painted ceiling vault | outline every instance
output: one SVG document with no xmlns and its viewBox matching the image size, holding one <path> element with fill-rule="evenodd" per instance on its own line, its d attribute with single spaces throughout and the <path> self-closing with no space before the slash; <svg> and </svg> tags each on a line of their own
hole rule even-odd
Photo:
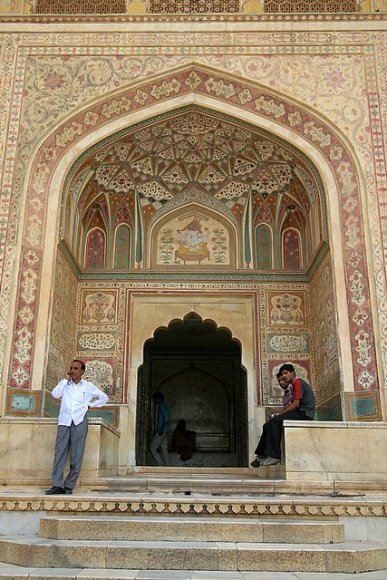
<svg viewBox="0 0 387 580">
<path fill-rule="evenodd" d="M 80 255 L 80 241 L 91 228 L 100 228 L 106 232 L 114 230 L 121 222 L 135 228 L 136 199 L 140 207 L 145 229 L 149 228 L 163 215 L 193 201 L 223 215 L 238 228 L 244 219 L 247 204 L 251 198 L 253 227 L 262 222 L 273 228 L 293 227 L 302 232 L 309 228 L 316 230 L 313 236 L 309 230 L 306 237 L 321 240 L 320 209 L 316 223 L 312 223 L 311 210 L 316 204 L 320 207 L 320 197 L 318 179 L 308 163 L 296 150 L 270 135 L 249 126 L 195 107 L 189 107 L 137 128 L 132 128 L 109 142 L 101 145 L 85 155 L 70 174 L 68 182 L 67 224 L 63 231 L 72 232 L 69 244 L 75 248 L 74 255 Z"/>
</svg>

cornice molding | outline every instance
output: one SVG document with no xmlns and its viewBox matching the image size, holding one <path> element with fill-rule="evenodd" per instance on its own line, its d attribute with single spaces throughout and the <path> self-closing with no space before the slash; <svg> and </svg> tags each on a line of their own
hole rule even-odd
<svg viewBox="0 0 387 580">
<path fill-rule="evenodd" d="M 161 22 L 166 23 L 195 22 L 221 22 L 290 22 L 359 22 L 382 21 L 387 20 L 387 13 L 318 13 L 276 14 L 265 14 L 176 14 L 152 14 L 132 15 L 128 14 L 112 15 L 104 15 L 100 14 L 94 15 L 87 14 L 83 15 L 13 15 L 0 15 L 0 23 L 35 23 L 39 24 L 56 23 L 125 23 L 129 22 L 140 23 Z"/>
<path fill-rule="evenodd" d="M 39 511 L 65 513 L 70 511 L 74 514 L 89 512 L 97 514 L 126 514 L 139 515 L 143 514 L 184 515 L 207 515 L 257 517 L 281 516 L 332 517 L 357 517 L 361 516 L 376 517 L 385 517 L 387 513 L 387 506 L 384 499 L 348 498 L 313 498 L 297 499 L 293 497 L 283 498 L 243 499 L 220 497 L 212 498 L 206 497 L 205 501 L 188 498 L 161 498 L 131 497 L 126 494 L 121 496 L 116 494 L 112 497 L 107 495 L 90 497 L 79 492 L 77 496 L 69 498 L 62 496 L 58 498 L 47 498 L 39 494 L 27 494 L 23 497 L 10 495 L 0 499 L 0 511 Z"/>
</svg>

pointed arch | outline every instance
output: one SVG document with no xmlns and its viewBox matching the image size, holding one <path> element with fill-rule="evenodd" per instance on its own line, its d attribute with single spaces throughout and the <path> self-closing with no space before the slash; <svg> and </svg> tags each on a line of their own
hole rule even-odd
<svg viewBox="0 0 387 580">
<path fill-rule="evenodd" d="M 125 125 L 150 117 L 154 112 L 167 111 L 183 104 L 198 102 L 217 111 L 224 111 L 270 130 L 275 134 L 296 142 L 322 170 L 321 175 L 326 189 L 329 193 L 328 206 L 332 230 L 341 232 L 341 236 L 330 236 L 333 253 L 337 308 L 341 311 L 347 311 L 347 317 L 340 317 L 340 334 L 345 342 L 347 336 L 351 343 L 346 346 L 352 353 L 352 366 L 348 359 L 342 361 L 344 379 L 350 383 L 355 379 L 355 390 L 374 389 L 378 386 L 374 337 L 368 278 L 364 229 L 361 220 L 356 223 L 356 237 L 345 235 L 353 226 L 352 205 L 345 202 L 351 197 L 360 208 L 357 164 L 349 147 L 340 134 L 308 107 L 253 82 L 198 65 L 188 65 L 126 88 L 92 103 L 60 123 L 40 145 L 30 169 L 28 190 L 30 199 L 45 199 L 46 192 L 50 191 L 48 210 L 56 216 L 64 176 L 75 157 L 102 138 L 119 130 Z M 35 347 L 34 337 L 46 331 L 46 322 L 50 306 L 48 301 L 42 296 L 37 317 L 27 323 L 20 314 L 14 325 L 14 345 L 11 367 L 17 375 L 27 377 L 16 386 L 28 387 L 31 383 L 30 363 L 20 361 L 16 355 L 20 334 L 26 326 L 31 337 L 30 351 L 31 357 Z M 51 281 L 56 245 L 49 233 L 41 231 L 40 246 L 32 248 L 28 236 L 28 220 L 24 223 L 23 247 L 26 254 L 30 249 L 37 253 L 38 260 L 35 266 L 38 294 L 42 279 Z M 362 278 L 362 303 L 367 305 L 367 316 L 361 329 L 369 355 L 366 362 L 358 360 L 358 331 L 356 316 L 358 306 L 351 293 L 351 279 L 356 275 Z M 40 340 L 38 361 L 44 358 L 45 342 Z M 36 368 L 35 381 L 41 382 L 41 371 Z M 18 300 L 22 311 L 24 298 L 19 290 Z M 35 211 L 31 205 L 27 219 L 32 219 Z M 46 224 L 45 215 L 39 215 L 39 224 Z M 9 384 L 16 385 L 12 374 Z M 23 261 L 19 272 L 23 274 Z M 140 90 L 142 98 L 137 98 Z"/>
</svg>

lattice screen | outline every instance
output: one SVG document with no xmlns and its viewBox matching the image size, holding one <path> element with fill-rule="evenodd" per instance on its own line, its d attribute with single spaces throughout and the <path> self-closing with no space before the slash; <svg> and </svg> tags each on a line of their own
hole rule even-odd
<svg viewBox="0 0 387 580">
<path fill-rule="evenodd" d="M 237 13 L 241 11 L 240 0 L 148 0 L 149 4 L 149 11 L 152 13 L 215 13 Z"/>
<path fill-rule="evenodd" d="M 359 4 L 358 0 L 264 0 L 264 11 L 267 13 L 306 13 L 327 12 L 331 13 L 350 12 L 359 12 Z"/>
<path fill-rule="evenodd" d="M 126 13 L 126 0 L 36 0 L 34 12 L 38 14 L 121 14 Z"/>
</svg>

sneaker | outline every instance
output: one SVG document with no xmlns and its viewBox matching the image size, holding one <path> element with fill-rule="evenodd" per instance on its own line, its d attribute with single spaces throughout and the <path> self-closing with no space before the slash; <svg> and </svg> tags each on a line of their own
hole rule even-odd
<svg viewBox="0 0 387 580">
<path fill-rule="evenodd" d="M 261 461 L 258 460 L 258 458 L 254 459 L 250 464 L 250 466 L 254 468 L 258 468 L 261 464 Z"/>
<path fill-rule="evenodd" d="M 58 486 L 54 486 L 48 490 L 45 491 L 45 495 L 57 495 L 64 494 L 66 493 L 64 488 Z"/>
<path fill-rule="evenodd" d="M 280 463 L 280 459 L 268 456 L 267 458 L 262 461 L 261 465 L 264 466 L 271 466 Z"/>
<path fill-rule="evenodd" d="M 69 495 L 73 494 L 73 489 L 71 488 L 65 487 L 64 490 L 65 494 Z"/>
</svg>

